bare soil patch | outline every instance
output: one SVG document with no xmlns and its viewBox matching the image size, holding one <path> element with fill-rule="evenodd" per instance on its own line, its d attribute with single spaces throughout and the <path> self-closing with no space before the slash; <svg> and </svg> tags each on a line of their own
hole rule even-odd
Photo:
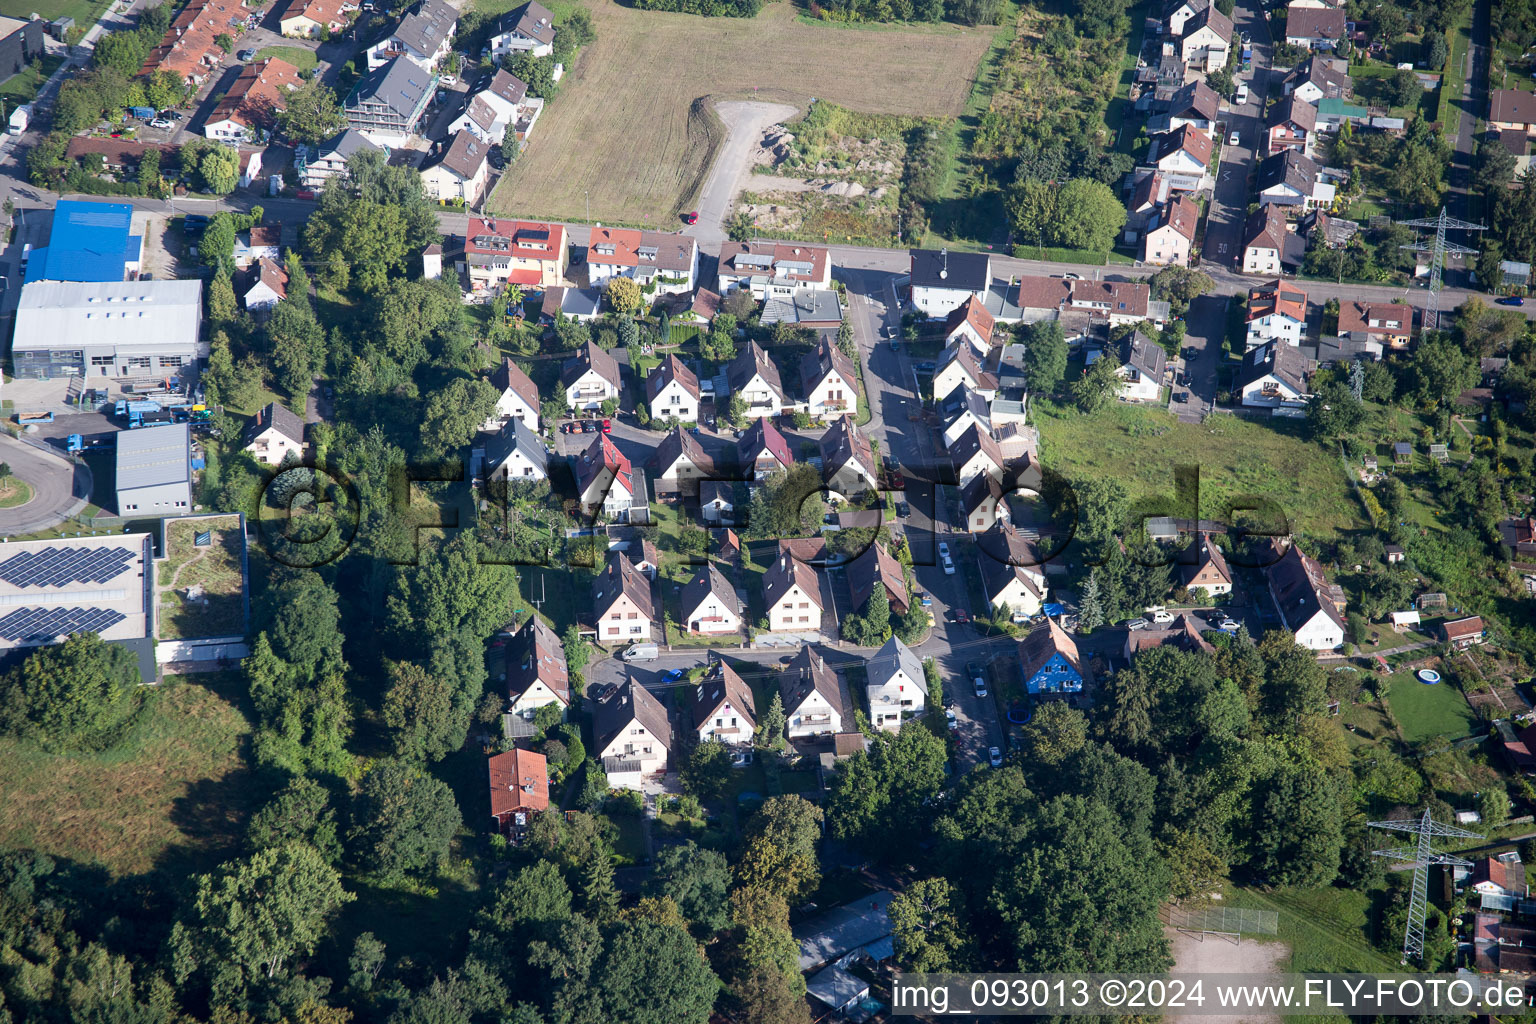
<svg viewBox="0 0 1536 1024">
<path fill-rule="evenodd" d="M 1246 938 L 1237 944 L 1227 937 L 1209 934 L 1198 936 L 1167 927 L 1164 932 L 1172 945 L 1175 973 L 1198 974 L 1247 974 L 1249 983 L 1257 982 L 1260 975 L 1279 975 L 1290 950 L 1284 943 L 1276 941 L 1261 942 Z M 1192 1024 L 1278 1024 L 1281 1015 L 1251 1013 L 1236 1015 L 1204 1015 L 1183 1017 L 1176 1014 L 1167 1014 L 1164 1019 L 1170 1022 L 1188 1021 Z"/>
</svg>

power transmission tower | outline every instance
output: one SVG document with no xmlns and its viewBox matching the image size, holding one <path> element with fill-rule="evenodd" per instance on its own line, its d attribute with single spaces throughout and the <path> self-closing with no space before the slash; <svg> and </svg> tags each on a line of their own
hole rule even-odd
<svg viewBox="0 0 1536 1024">
<path fill-rule="evenodd" d="M 1427 807 L 1419 820 L 1410 819 L 1367 822 L 1370 828 L 1406 833 L 1417 838 L 1416 846 L 1375 850 L 1372 855 L 1412 865 L 1413 871 L 1412 886 L 1401 963 L 1408 964 L 1411 958 L 1419 960 L 1423 959 L 1427 910 L 1428 867 L 1432 865 L 1470 866 L 1470 861 L 1433 850 L 1431 839 L 1437 837 L 1483 838 L 1477 833 L 1434 821 Z"/>
<path fill-rule="evenodd" d="M 1462 255 L 1477 255 L 1479 251 L 1446 240 L 1446 232 L 1450 230 L 1473 231 L 1484 231 L 1487 227 L 1450 217 L 1443 206 L 1437 218 L 1401 221 L 1397 222 L 1410 227 L 1435 229 L 1435 239 L 1432 245 L 1417 242 L 1400 248 L 1430 253 L 1430 274 L 1429 293 L 1423 321 L 1423 330 L 1437 330 L 1444 261 L 1447 252 Z"/>
</svg>

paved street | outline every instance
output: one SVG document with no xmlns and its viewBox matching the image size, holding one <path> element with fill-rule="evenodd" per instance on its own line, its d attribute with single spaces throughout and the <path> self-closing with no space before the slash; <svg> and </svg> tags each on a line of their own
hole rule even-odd
<svg viewBox="0 0 1536 1024">
<path fill-rule="evenodd" d="M 1253 71 L 1246 73 L 1234 70 L 1236 82 L 1249 85 L 1250 95 L 1247 104 L 1238 106 L 1233 97 L 1222 97 L 1228 104 L 1227 120 L 1220 135 L 1221 161 L 1207 222 L 1201 269 L 1214 275 L 1218 270 L 1231 272 L 1240 258 L 1243 232 L 1247 215 L 1250 179 L 1263 155 L 1266 136 L 1264 108 L 1271 75 L 1270 66 L 1272 48 L 1262 6 L 1254 0 L 1242 0 L 1234 10 L 1234 22 L 1238 31 L 1250 33 L 1253 50 Z M 1238 132 L 1239 142 L 1234 145 L 1229 142 L 1232 132 Z M 1236 63 L 1241 54 L 1233 54 Z"/>
</svg>

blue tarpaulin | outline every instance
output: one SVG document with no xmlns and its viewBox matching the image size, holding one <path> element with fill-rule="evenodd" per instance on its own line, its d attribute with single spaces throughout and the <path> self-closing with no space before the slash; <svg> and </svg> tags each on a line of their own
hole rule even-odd
<svg viewBox="0 0 1536 1024">
<path fill-rule="evenodd" d="M 1063 614 L 1064 610 L 1063 606 L 1058 603 L 1045 603 L 1042 609 L 1045 615 L 1054 617 Z"/>
</svg>

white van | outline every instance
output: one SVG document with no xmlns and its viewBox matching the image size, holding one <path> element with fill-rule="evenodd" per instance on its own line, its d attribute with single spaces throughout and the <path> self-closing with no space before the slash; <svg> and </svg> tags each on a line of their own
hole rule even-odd
<svg viewBox="0 0 1536 1024">
<path fill-rule="evenodd" d="M 641 642 L 631 645 L 622 652 L 621 657 L 627 662 L 656 661 L 659 656 L 659 648 L 657 644 Z"/>
</svg>

